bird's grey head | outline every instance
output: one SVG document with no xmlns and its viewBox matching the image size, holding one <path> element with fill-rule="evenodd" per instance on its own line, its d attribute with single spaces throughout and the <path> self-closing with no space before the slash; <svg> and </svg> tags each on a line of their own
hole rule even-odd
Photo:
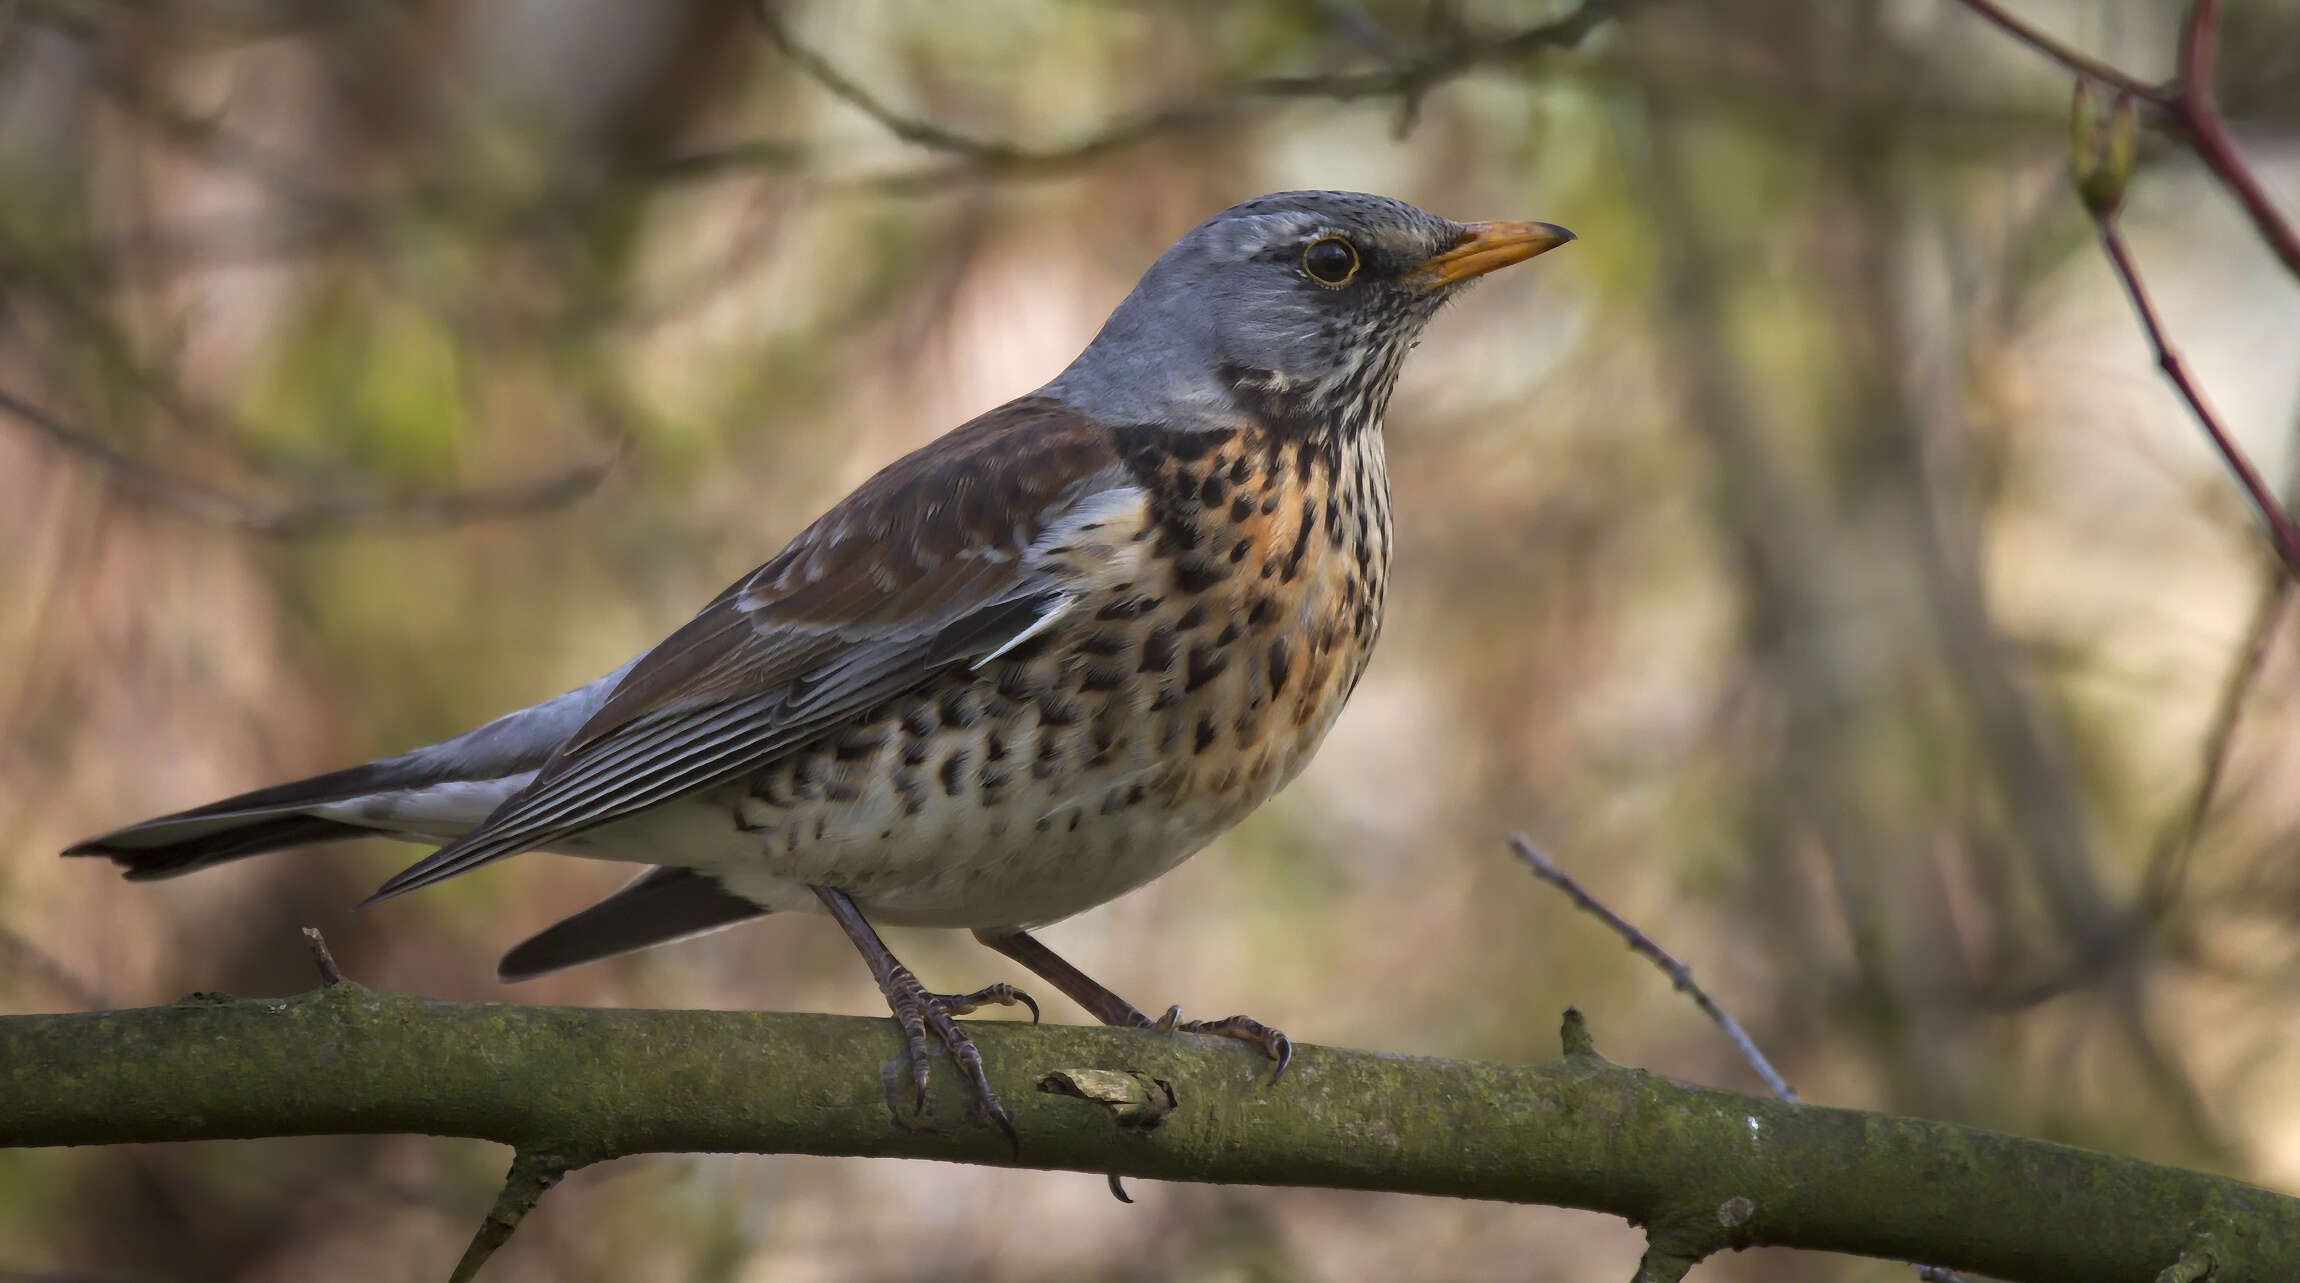
<svg viewBox="0 0 2300 1283">
<path fill-rule="evenodd" d="M 1192 230 L 1156 260 L 1083 354 L 1045 390 L 1104 421 L 1217 427 L 1252 421 L 1324 432 L 1362 431 L 1377 425 L 1405 354 L 1429 319 L 1470 280 L 1573 239 L 1565 229 L 1542 223 L 1456 223 L 1395 199 L 1355 193 L 1303 190 L 1261 197 L 1226 209 Z"/>
</svg>

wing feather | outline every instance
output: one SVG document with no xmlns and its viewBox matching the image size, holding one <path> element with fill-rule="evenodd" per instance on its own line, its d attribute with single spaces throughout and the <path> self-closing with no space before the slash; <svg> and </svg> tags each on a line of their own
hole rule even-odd
<svg viewBox="0 0 2300 1283">
<path fill-rule="evenodd" d="M 939 439 L 878 474 L 632 666 L 593 716 L 556 750 L 530 783 L 471 832 L 386 882 L 370 901 L 396 896 L 501 858 L 747 774 L 952 666 L 985 661 L 1045 627 L 1081 593 L 1106 584 L 1116 559 L 1063 557 L 1078 530 L 1106 528 L 1111 515 L 1145 503 L 1100 425 L 1048 398 L 1031 397 L 1009 404 Z"/>
</svg>

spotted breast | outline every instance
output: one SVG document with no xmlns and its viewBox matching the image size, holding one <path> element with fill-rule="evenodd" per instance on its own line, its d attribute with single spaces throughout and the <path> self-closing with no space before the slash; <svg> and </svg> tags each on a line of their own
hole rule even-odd
<svg viewBox="0 0 2300 1283">
<path fill-rule="evenodd" d="M 1355 685 L 1379 630 L 1390 542 L 1387 488 L 1379 433 L 1323 438 L 1257 424 L 1192 431 L 1092 425 L 1117 478 L 1092 521 L 1075 522 L 1042 552 L 1053 572 L 1099 580 L 1046 628 L 983 663 L 954 667 L 714 793 L 746 842 L 713 842 L 707 869 L 731 890 L 762 905 L 803 905 L 811 885 L 839 885 L 878 921 L 983 928 L 1036 924 L 1076 913 L 1159 876 L 1254 809 L 1302 770 Z M 1085 427 L 1058 407 L 1041 405 L 1019 431 L 1040 435 Z"/>
</svg>

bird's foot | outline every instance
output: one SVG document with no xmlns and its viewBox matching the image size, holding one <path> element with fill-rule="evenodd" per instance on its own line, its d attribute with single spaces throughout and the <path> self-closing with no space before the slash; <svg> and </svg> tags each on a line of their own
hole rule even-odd
<svg viewBox="0 0 2300 1283">
<path fill-rule="evenodd" d="M 977 1046 L 958 1026 L 955 1017 L 991 1004 L 1028 1006 L 1035 1022 L 1039 1011 L 1034 1000 L 1009 984 L 996 984 L 963 996 L 930 993 L 908 968 L 897 964 L 887 986 L 889 1005 L 904 1034 L 915 1091 L 917 1112 L 926 1110 L 931 1064 L 929 1034 L 947 1050 L 966 1084 L 971 1098 L 964 1117 L 970 1122 L 986 1115 L 1005 1135 L 1018 1154 L 1020 1141 L 1011 1119 L 989 1084 Z"/>
<path fill-rule="evenodd" d="M 1201 1033 L 1233 1038 L 1259 1046 L 1276 1064 L 1270 1082 L 1276 1083 L 1289 1065 L 1292 1055 L 1291 1040 L 1281 1031 L 1244 1015 L 1233 1015 L 1219 1020 L 1179 1020 L 1180 1009 L 1177 1005 L 1169 1008 L 1165 1015 L 1151 1025 L 1153 1031 L 1170 1035 L 1179 1032 Z"/>
</svg>

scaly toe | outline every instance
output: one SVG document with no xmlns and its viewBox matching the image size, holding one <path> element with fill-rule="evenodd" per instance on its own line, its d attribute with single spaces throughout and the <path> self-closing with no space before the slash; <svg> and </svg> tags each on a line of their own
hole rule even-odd
<svg viewBox="0 0 2300 1283">
<path fill-rule="evenodd" d="M 1277 1063 L 1269 1082 L 1274 1084 L 1281 1078 L 1291 1061 L 1292 1049 L 1290 1040 L 1283 1032 L 1244 1015 L 1235 1015 L 1218 1020 L 1177 1022 L 1178 1008 L 1170 1010 L 1165 1018 L 1158 1022 L 1158 1027 L 1166 1030 L 1216 1035 L 1233 1038 L 1260 1046 L 1268 1057 Z"/>
<path fill-rule="evenodd" d="M 948 1050 L 969 1088 L 970 1098 L 965 1117 L 970 1121 L 986 1115 L 1005 1134 L 1016 1155 L 1020 1154 L 1018 1135 L 1011 1118 L 989 1085 L 978 1048 L 959 1027 L 954 1016 L 990 1003 L 1027 1005 L 1036 1015 L 1036 1005 L 1025 993 L 1001 983 L 967 995 L 940 995 L 928 992 L 906 968 L 898 968 L 893 978 L 893 993 L 889 1004 L 903 1030 L 916 1088 L 918 1112 L 925 1113 L 930 1073 L 928 1034 Z"/>
<path fill-rule="evenodd" d="M 1040 1007 L 1029 994 L 1009 984 L 999 982 L 969 994 L 928 994 L 952 1016 L 966 1015 L 989 1005 L 1020 1005 L 1028 1008 L 1034 1025 L 1040 1021 Z"/>
</svg>

